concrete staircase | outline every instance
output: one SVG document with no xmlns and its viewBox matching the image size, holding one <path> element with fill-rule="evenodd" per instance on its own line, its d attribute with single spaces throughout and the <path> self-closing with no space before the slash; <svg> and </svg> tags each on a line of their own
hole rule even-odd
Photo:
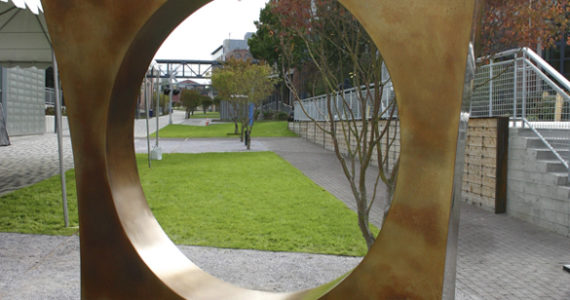
<svg viewBox="0 0 570 300">
<path fill-rule="evenodd" d="M 536 158 L 538 165 L 545 166 L 536 171 L 548 173 L 554 177 L 555 184 L 562 186 L 570 186 L 570 182 L 568 179 L 568 171 L 560 160 L 555 155 L 531 129 L 525 128 L 521 128 L 516 131 L 519 137 L 525 140 L 527 150 L 533 153 L 536 153 Z M 567 146 L 570 146 L 570 130 L 566 129 L 541 129 L 539 131 L 548 142 L 549 142 L 562 158 L 567 159 L 570 157 L 570 151 Z"/>
<path fill-rule="evenodd" d="M 511 128 L 509 132 L 509 150 L 507 190 L 507 214 L 524 220 L 549 230 L 554 231 L 566 236 L 570 236 L 570 183 L 568 179 L 568 172 L 564 166 L 534 133 L 529 129 Z M 546 140 L 557 150 L 562 157 L 570 155 L 569 149 L 563 149 L 568 143 L 568 130 L 564 131 L 554 129 L 540 130 Z"/>
</svg>

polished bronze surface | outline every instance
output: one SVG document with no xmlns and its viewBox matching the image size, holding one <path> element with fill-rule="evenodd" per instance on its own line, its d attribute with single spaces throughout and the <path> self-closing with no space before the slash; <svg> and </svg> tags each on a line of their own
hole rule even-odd
<svg viewBox="0 0 570 300">
<path fill-rule="evenodd" d="M 451 202 L 460 108 L 466 58 L 475 0 L 344 0 L 340 1 L 359 19 L 378 45 L 390 70 L 399 104 L 401 123 L 401 162 L 394 202 L 383 229 L 369 253 L 350 275 L 312 290 L 290 293 L 272 293 L 248 290 L 225 283 L 202 271 L 186 258 L 168 238 L 152 215 L 141 188 L 135 162 L 133 142 L 133 123 L 137 94 L 144 74 L 156 50 L 174 27 L 209 0 L 42 0 L 48 26 L 59 64 L 68 111 L 75 162 L 79 207 L 81 251 L 81 296 L 85 299 L 315 299 L 439 299 L 442 295 L 447 236 Z"/>
</svg>

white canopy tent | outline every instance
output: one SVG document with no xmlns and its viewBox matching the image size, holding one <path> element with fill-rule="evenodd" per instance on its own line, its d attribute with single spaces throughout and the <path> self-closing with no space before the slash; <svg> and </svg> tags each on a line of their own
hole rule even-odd
<svg viewBox="0 0 570 300">
<path fill-rule="evenodd" d="M 6 67 L 35 67 L 43 69 L 53 65 L 54 69 L 54 80 L 56 95 L 56 111 L 59 158 L 59 163 L 62 187 L 62 194 L 65 226 L 69 226 L 66 193 L 66 188 L 63 164 L 63 159 L 61 125 L 62 121 L 61 112 L 61 101 L 59 93 L 59 79 L 56 62 L 41 5 L 40 0 L 0 0 L 0 65 Z"/>
<path fill-rule="evenodd" d="M 25 67 L 33 66 L 44 69 L 52 65 L 52 53 L 51 42 L 48 34 L 42 7 L 39 0 L 0 0 L 0 65 L 10 67 L 16 66 Z"/>
</svg>

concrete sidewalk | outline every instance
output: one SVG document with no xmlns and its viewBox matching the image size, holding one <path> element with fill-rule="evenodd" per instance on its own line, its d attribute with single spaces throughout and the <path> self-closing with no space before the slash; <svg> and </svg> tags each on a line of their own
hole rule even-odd
<svg viewBox="0 0 570 300">
<path fill-rule="evenodd" d="M 538 228 L 532 225 L 504 215 L 496 215 L 469 205 L 463 205 L 461 211 L 457 272 L 457 299 L 570 299 L 570 274 L 562 271 L 562 263 L 570 263 L 570 239 Z M 79 297 L 79 258 L 77 237 L 55 237 L 1 233 L 0 238 L 0 299 L 74 299 Z M 244 286 L 274 290 L 289 290 L 317 285 L 318 281 L 333 278 L 357 264 L 360 259 L 329 256 L 312 257 L 302 254 L 296 254 L 248 251 L 182 246 L 183 251 L 194 260 L 203 268 L 221 278 Z M 352 208 L 353 202 L 344 176 L 333 153 L 299 138 L 254 138 L 253 150 L 272 150 L 298 168 L 307 176 Z M 233 139 L 216 140 L 200 139 L 185 140 L 162 140 L 161 144 L 167 152 L 211 152 L 242 151 L 244 145 Z M 42 152 L 43 148 L 31 148 L 27 154 L 27 160 L 20 161 L 20 165 L 31 165 L 34 158 Z M 379 222 L 379 211 L 374 207 L 371 218 L 375 224 Z M 246 261 L 256 259 L 256 269 L 251 269 Z M 13 172 L 11 168 L 3 168 L 1 174 Z M 4 156 L 0 156 L 0 169 L 5 162 Z M 377 200 L 379 205 L 383 199 L 380 195 Z M 14 155 L 6 152 L 0 152 L 1 155 Z M 24 148 L 10 148 L 22 152 Z M 311 264 L 312 259 L 320 263 Z"/>
</svg>

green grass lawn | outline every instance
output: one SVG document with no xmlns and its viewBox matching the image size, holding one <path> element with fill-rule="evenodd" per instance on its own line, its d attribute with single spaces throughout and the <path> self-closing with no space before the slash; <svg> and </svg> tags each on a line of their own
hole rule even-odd
<svg viewBox="0 0 570 300">
<path fill-rule="evenodd" d="M 220 117 L 220 113 L 218 112 L 206 112 L 204 115 L 203 111 L 195 111 L 194 114 L 189 118 L 194 119 L 206 118 L 215 119 L 219 119 Z"/>
<path fill-rule="evenodd" d="M 159 131 L 159 136 L 165 138 L 193 138 L 224 137 L 237 137 L 234 134 L 234 123 L 229 123 L 215 124 L 215 123 L 208 126 L 171 125 L 165 127 Z M 262 121 L 260 122 L 255 122 L 252 132 L 252 137 L 294 137 L 296 135 L 288 129 L 288 121 Z"/>
<path fill-rule="evenodd" d="M 5 232 L 13 232 L 43 234 L 47 234 L 70 235 L 77 231 L 78 222 L 75 177 L 74 171 L 67 171 L 66 176 L 70 228 L 64 227 L 61 191 L 61 185 L 59 175 L 57 175 L 33 185 L 18 190 L 0 197 L 0 231 Z"/>
<path fill-rule="evenodd" d="M 137 155 L 140 177 L 151 208 L 163 228 L 175 243 L 182 244 L 220 247 L 349 255 L 363 255 L 366 251 L 366 246 L 358 228 L 356 214 L 346 207 L 343 203 L 314 183 L 295 168 L 272 152 L 243 153 L 165 154 L 162 161 L 153 161 L 152 169 L 148 168 L 146 155 Z M 37 184 L 0 197 L 0 231 L 11 232 L 54 234 L 72 234 L 76 229 L 63 229 L 58 177 L 54 177 Z M 71 225 L 77 226 L 77 211 L 73 170 L 67 173 Z"/>
</svg>

